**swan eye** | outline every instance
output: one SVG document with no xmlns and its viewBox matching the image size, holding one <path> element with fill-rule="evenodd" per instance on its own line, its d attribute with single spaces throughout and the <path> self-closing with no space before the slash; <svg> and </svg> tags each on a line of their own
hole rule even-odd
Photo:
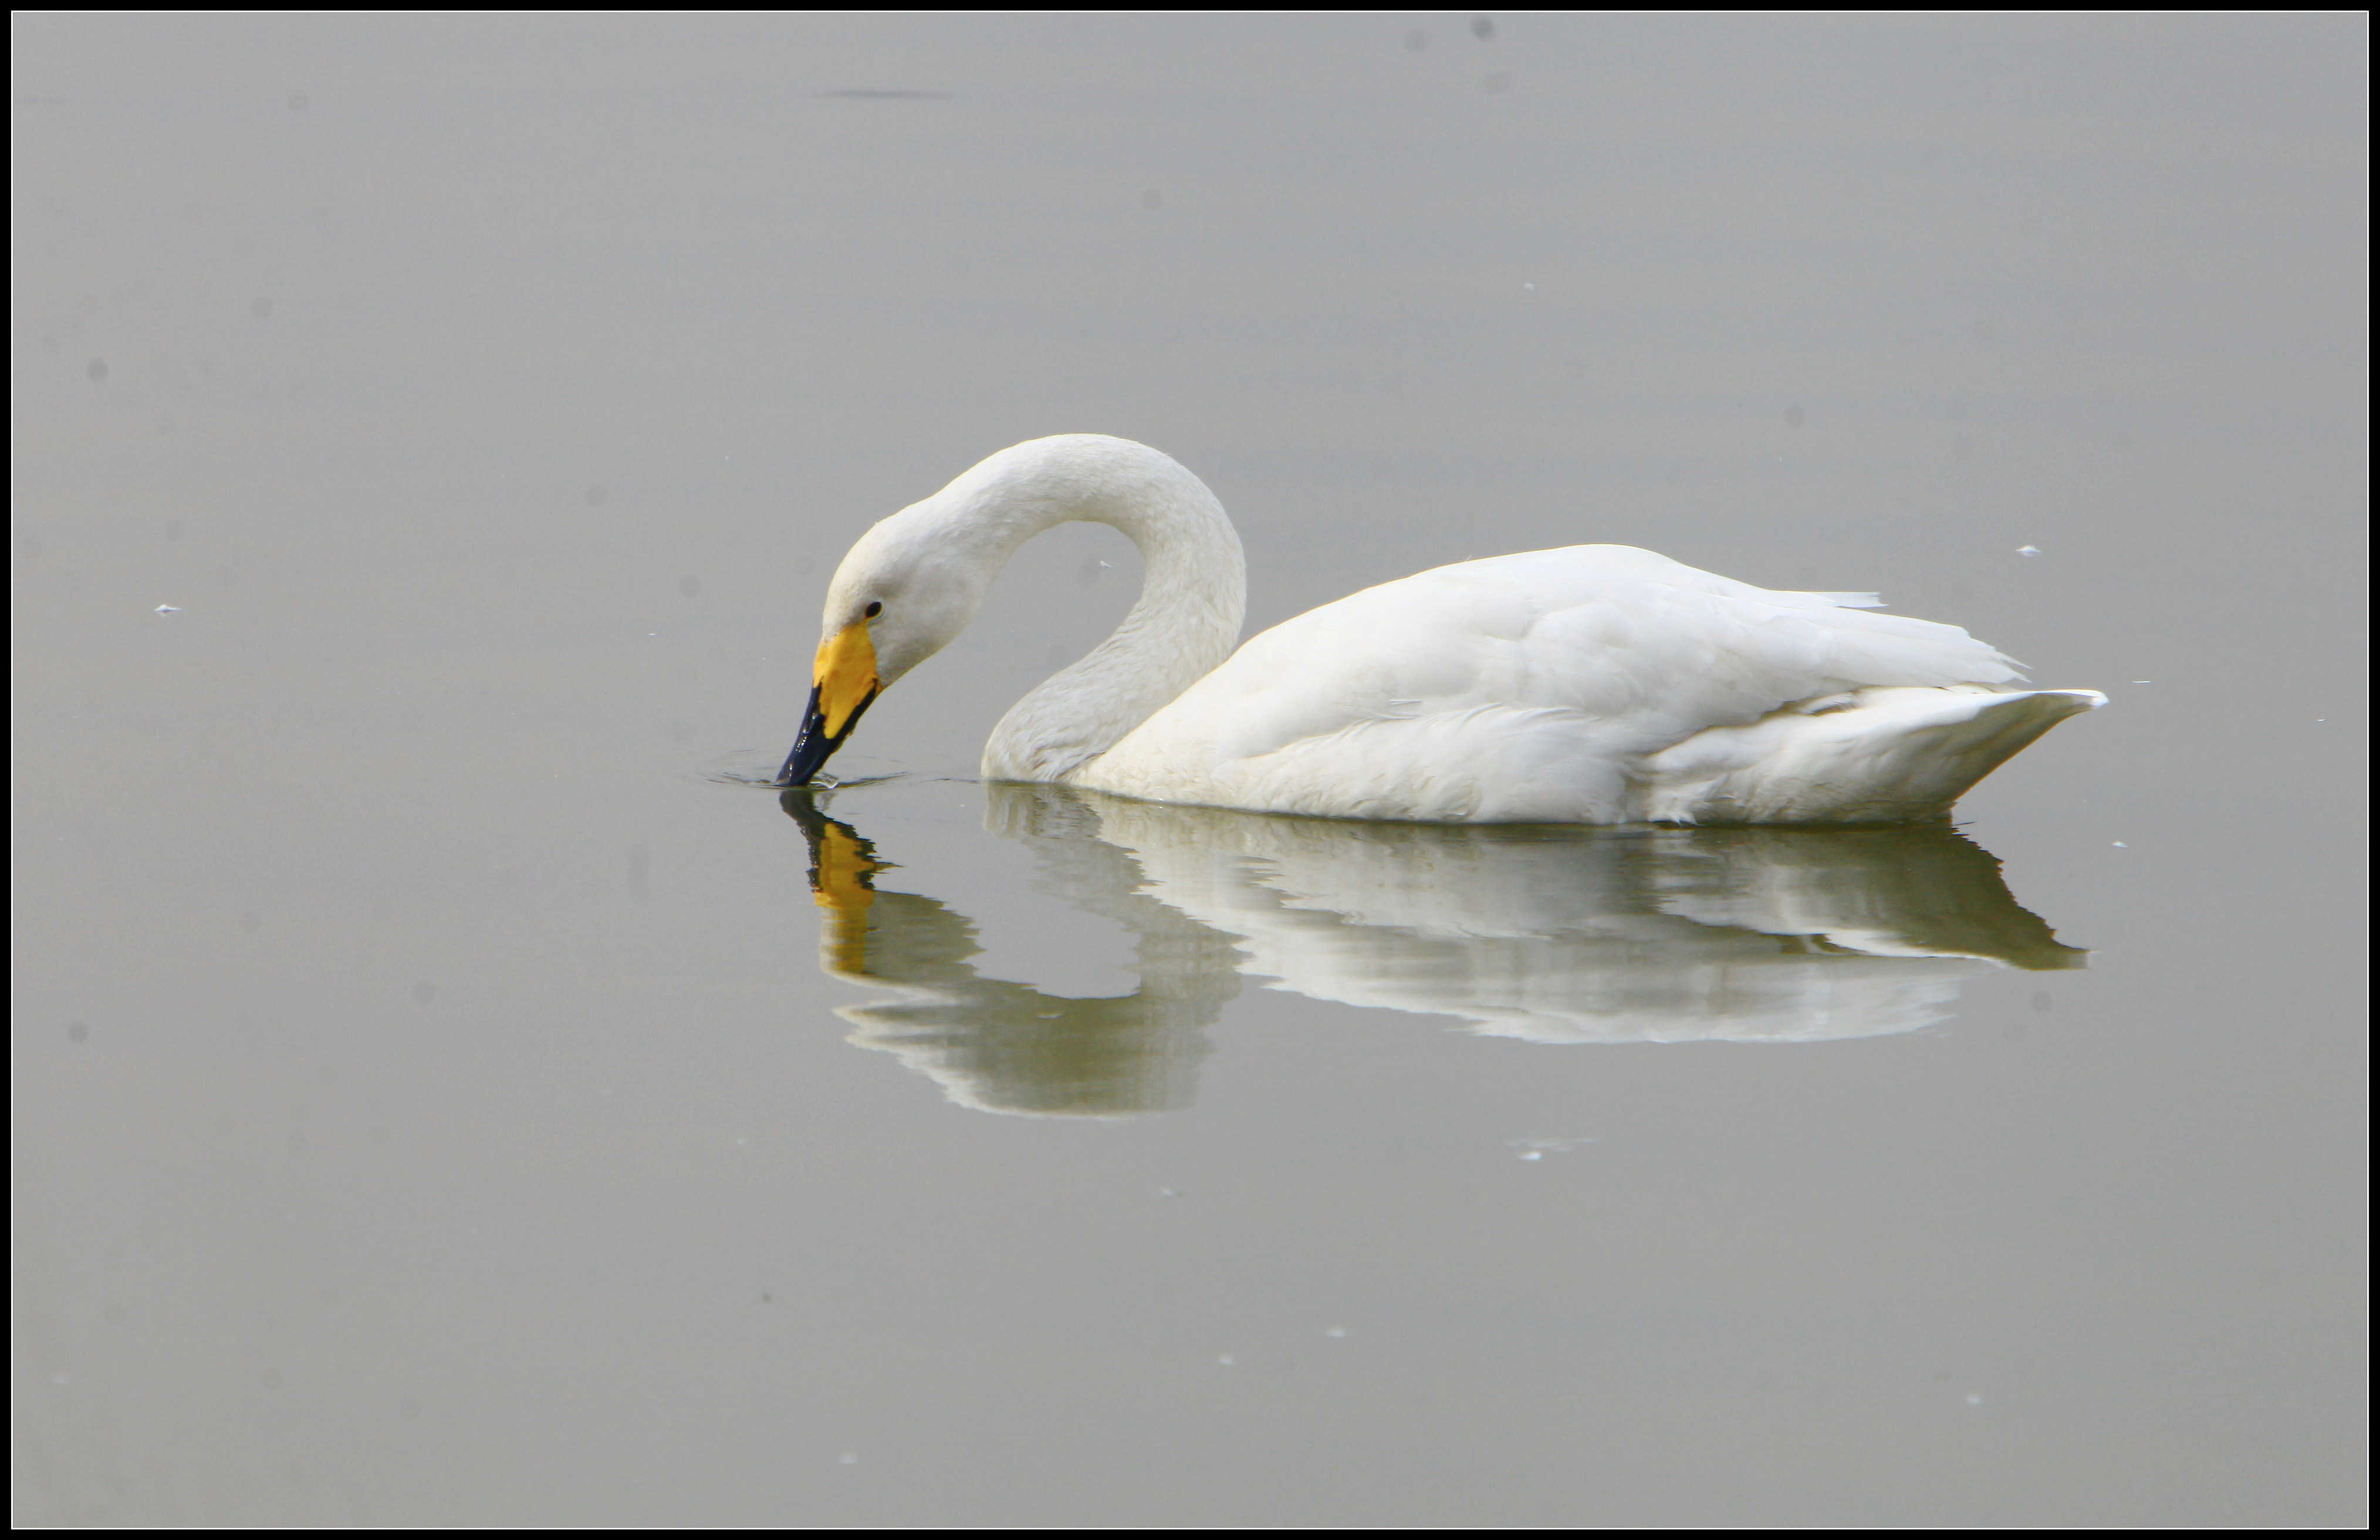
<svg viewBox="0 0 2380 1540">
<path fill-rule="evenodd" d="M 867 617 L 873 618 L 881 612 L 883 606 L 880 601 L 871 601 L 866 608 L 864 612 Z"/>
</svg>

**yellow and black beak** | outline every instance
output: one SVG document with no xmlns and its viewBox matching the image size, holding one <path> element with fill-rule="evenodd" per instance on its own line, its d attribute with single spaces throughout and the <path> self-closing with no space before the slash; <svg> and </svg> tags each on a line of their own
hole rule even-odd
<svg viewBox="0 0 2380 1540">
<path fill-rule="evenodd" d="M 800 732 L 775 783 L 781 786 L 807 785 L 842 744 L 880 689 L 876 661 L 867 620 L 853 621 L 820 647 L 816 658 L 813 685 Z"/>
</svg>

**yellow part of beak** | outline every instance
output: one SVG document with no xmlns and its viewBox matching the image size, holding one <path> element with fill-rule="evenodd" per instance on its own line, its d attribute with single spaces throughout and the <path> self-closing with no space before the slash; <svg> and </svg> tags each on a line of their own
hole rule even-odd
<svg viewBox="0 0 2380 1540">
<path fill-rule="evenodd" d="M 814 682 L 819 693 L 819 709 L 828 738 L 839 737 L 854 712 L 878 689 L 877 664 L 867 621 L 855 621 L 820 647 L 815 664 Z"/>
</svg>

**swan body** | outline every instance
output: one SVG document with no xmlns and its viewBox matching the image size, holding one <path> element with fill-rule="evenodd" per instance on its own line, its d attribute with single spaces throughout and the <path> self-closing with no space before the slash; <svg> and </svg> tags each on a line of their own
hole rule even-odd
<svg viewBox="0 0 2380 1540">
<path fill-rule="evenodd" d="M 1197 478 L 1155 449 L 1102 435 L 1062 435 L 1005 449 L 861 537 L 831 583 L 811 703 L 782 782 L 807 783 L 882 689 L 964 631 L 997 570 L 1026 539 L 1068 519 L 1109 523 L 1136 541 L 1147 571 L 1141 597 L 1111 638 L 1021 699 L 996 726 L 981 760 L 986 780 L 1063 783 L 1144 800 L 1331 817 L 1446 822 L 1892 822 L 1940 818 L 1967 788 L 2063 718 L 2105 703 L 2094 690 L 2023 690 L 2016 663 L 1956 626 L 1874 612 L 1875 595 L 1766 591 L 1628 546 L 1583 545 L 1462 563 L 1372 588 L 1277 625 L 1232 650 L 1245 610 L 1245 556 L 1220 503 Z"/>
</svg>

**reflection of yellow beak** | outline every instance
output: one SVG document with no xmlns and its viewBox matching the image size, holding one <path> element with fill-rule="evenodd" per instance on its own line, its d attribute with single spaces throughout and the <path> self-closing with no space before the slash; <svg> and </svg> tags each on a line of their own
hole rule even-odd
<svg viewBox="0 0 2380 1540">
<path fill-rule="evenodd" d="M 823 960 L 832 970 L 847 974 L 864 973 L 866 965 L 867 915 L 875 896 L 870 879 L 883 866 L 866 854 L 859 840 L 844 826 L 828 821 L 814 851 L 814 897 L 820 907 L 832 911 L 833 917 L 822 945 Z"/>
<path fill-rule="evenodd" d="M 853 715 L 879 688 L 876 661 L 867 621 L 853 621 L 820 648 L 815 662 L 814 683 L 818 691 L 817 705 L 828 738 L 840 738 Z"/>
</svg>

